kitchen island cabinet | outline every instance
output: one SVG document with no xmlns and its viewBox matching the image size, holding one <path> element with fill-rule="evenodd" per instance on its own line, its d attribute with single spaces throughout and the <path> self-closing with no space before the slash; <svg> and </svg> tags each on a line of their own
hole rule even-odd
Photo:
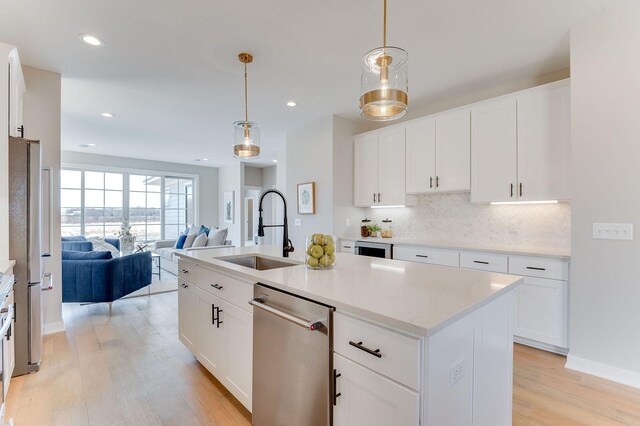
<svg viewBox="0 0 640 426">
<path fill-rule="evenodd" d="M 250 411 L 252 398 L 260 396 L 251 394 L 252 306 L 247 303 L 251 298 L 252 282 L 335 308 L 332 341 L 332 370 L 335 380 L 328 398 L 333 402 L 333 425 L 362 424 L 362 419 L 371 419 L 371 424 L 412 425 L 472 424 L 477 425 L 511 424 L 513 334 L 513 296 L 523 278 L 501 274 L 336 253 L 338 268 L 328 271 L 307 270 L 302 263 L 302 254 L 296 253 L 289 261 L 300 263 L 278 269 L 258 270 L 224 260 L 229 257 L 257 255 L 275 260 L 281 258 L 281 247 L 261 246 L 197 251 L 180 255 L 181 264 L 195 265 L 188 274 L 197 284 L 197 290 L 215 296 L 200 304 L 199 335 L 208 341 L 195 344 L 199 359 Z M 211 369 L 202 355 L 220 344 L 224 353 L 219 365 Z M 222 321 L 223 341 L 210 339 L 204 332 L 212 324 L 217 330 L 217 320 Z M 216 301 L 222 303 L 220 313 L 215 310 Z M 229 299 L 225 300 L 217 294 L 224 291 Z"/>
</svg>

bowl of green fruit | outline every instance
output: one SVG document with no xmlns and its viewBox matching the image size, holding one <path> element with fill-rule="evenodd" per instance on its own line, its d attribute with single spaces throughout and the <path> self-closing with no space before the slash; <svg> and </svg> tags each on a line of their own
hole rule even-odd
<svg viewBox="0 0 640 426">
<path fill-rule="evenodd" d="M 336 242 L 336 236 L 319 233 L 306 237 L 306 258 L 305 263 L 308 269 L 318 269 L 322 270 L 335 268 L 336 263 L 335 262 L 336 258 L 335 254 L 336 250 L 335 240 Z"/>
</svg>

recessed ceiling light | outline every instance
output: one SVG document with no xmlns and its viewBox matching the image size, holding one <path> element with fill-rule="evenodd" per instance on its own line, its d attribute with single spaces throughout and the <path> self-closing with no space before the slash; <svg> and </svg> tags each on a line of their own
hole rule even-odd
<svg viewBox="0 0 640 426">
<path fill-rule="evenodd" d="M 285 104 L 289 107 L 294 107 L 298 104 L 294 101 L 289 101 Z"/>
<path fill-rule="evenodd" d="M 194 159 L 194 161 L 199 162 L 204 161 L 202 162 L 207 161 L 208 161 L 208 158 L 196 158 L 198 159 Z"/>
<path fill-rule="evenodd" d="M 85 148 L 95 147 L 97 145 L 93 143 L 88 143 L 90 144 L 81 144 L 78 146 Z"/>
<path fill-rule="evenodd" d="M 79 37 L 83 42 L 92 46 L 101 46 L 105 44 L 104 41 L 97 37 L 89 34 L 80 34 Z"/>
<path fill-rule="evenodd" d="M 112 113 L 106 112 L 101 113 L 102 116 L 108 118 L 113 118 L 115 115 Z"/>
<path fill-rule="evenodd" d="M 279 160 L 275 159 L 273 161 L 272 159 L 273 163 L 277 163 L 278 161 Z"/>
</svg>

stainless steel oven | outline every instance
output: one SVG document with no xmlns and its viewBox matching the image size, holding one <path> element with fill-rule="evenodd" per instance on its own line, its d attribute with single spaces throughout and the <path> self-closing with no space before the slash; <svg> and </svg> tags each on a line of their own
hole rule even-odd
<svg viewBox="0 0 640 426">
<path fill-rule="evenodd" d="M 372 257 L 383 258 L 392 258 L 392 250 L 393 246 L 392 244 L 375 242 L 364 241 L 358 240 L 355 244 L 355 254 L 360 255 Z"/>
</svg>

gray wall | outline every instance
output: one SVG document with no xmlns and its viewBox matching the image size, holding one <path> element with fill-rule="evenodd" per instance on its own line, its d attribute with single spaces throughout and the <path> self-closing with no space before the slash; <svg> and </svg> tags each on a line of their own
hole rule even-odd
<svg viewBox="0 0 640 426">
<path fill-rule="evenodd" d="M 61 283 L 60 216 L 60 166 L 61 78 L 60 74 L 26 66 L 24 66 L 23 71 L 27 88 L 24 98 L 23 113 L 23 121 L 25 129 L 25 137 L 31 139 L 37 139 L 41 141 L 43 166 L 52 168 L 53 187 L 51 220 L 52 250 L 52 256 L 45 261 L 45 271 L 53 273 L 54 287 L 52 291 L 43 294 L 43 320 L 45 333 L 61 331 L 63 327 L 61 307 Z M 48 232 L 47 228 L 42 232 Z"/>
<path fill-rule="evenodd" d="M 244 172 L 245 180 L 244 185 L 249 186 L 262 187 L 262 169 L 257 167 L 252 167 L 245 164 Z"/>
<path fill-rule="evenodd" d="M 571 58 L 572 174 L 572 247 L 570 313 L 570 353 L 568 365 L 581 368 L 589 366 L 601 374 L 605 371 L 622 381 L 627 380 L 640 387 L 640 190 L 640 121 L 637 116 L 640 109 L 640 57 L 637 50 L 640 45 L 640 7 L 635 6 L 575 28 L 571 31 Z M 634 241 L 596 240 L 592 238 L 593 222 L 634 223 L 636 232 Z"/>
<path fill-rule="evenodd" d="M 181 164 L 103 155 L 67 151 L 63 151 L 61 160 L 64 165 L 79 165 L 105 167 L 114 167 L 128 169 L 190 174 L 199 176 L 198 212 L 199 222 L 207 226 L 217 225 L 219 221 L 218 208 L 218 168 L 195 166 Z"/>
</svg>

